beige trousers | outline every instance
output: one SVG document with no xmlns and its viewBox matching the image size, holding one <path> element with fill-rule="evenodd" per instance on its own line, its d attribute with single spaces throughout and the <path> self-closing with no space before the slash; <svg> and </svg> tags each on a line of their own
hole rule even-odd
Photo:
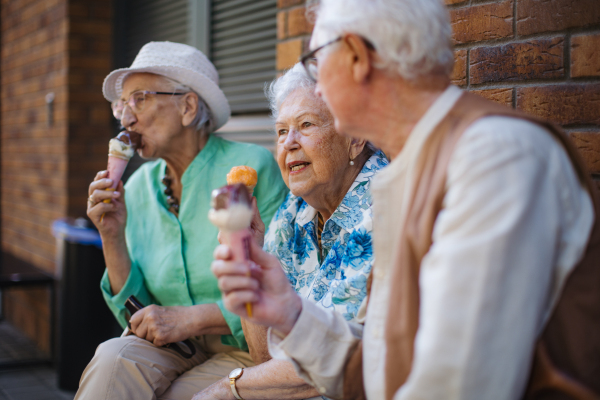
<svg viewBox="0 0 600 400">
<path fill-rule="evenodd" d="M 249 354 L 236 348 L 221 344 L 219 335 L 207 335 L 192 339 L 197 351 L 191 359 L 185 359 L 174 351 L 158 347 L 147 341 L 132 335 L 124 337 L 115 338 L 101 344 L 83 373 L 75 400 L 156 400 L 190 400 L 193 395 L 226 376 L 235 368 L 255 365 Z"/>
</svg>

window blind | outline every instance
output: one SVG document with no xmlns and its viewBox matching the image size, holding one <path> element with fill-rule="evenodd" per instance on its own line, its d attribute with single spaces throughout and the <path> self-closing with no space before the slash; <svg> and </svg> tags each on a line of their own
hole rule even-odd
<svg viewBox="0 0 600 400">
<path fill-rule="evenodd" d="M 220 80 L 220 85 L 227 97 L 231 106 L 233 114 L 268 112 L 268 103 L 264 95 L 264 84 L 274 79 L 276 75 L 276 22 L 277 4 L 276 0 L 212 0 L 211 5 L 211 59 L 219 72 Z"/>
</svg>

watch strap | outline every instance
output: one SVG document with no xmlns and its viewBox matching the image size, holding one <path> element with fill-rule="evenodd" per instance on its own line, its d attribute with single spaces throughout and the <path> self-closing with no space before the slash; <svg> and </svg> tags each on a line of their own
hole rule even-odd
<svg viewBox="0 0 600 400">
<path fill-rule="evenodd" d="M 230 378 L 230 384 L 231 390 L 235 398 L 239 400 L 244 400 L 239 394 L 236 387 L 236 382 L 237 378 Z"/>
</svg>

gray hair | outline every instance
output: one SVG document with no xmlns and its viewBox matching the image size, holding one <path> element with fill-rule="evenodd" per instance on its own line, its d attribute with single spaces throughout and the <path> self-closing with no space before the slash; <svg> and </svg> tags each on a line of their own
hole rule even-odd
<svg viewBox="0 0 600 400">
<path fill-rule="evenodd" d="M 170 89 L 174 92 L 190 92 L 195 93 L 198 97 L 198 110 L 194 119 L 189 126 L 195 126 L 197 132 L 203 130 L 202 134 L 207 134 L 212 132 L 214 126 L 214 122 L 210 110 L 205 102 L 200 95 L 189 87 L 177 81 L 162 75 L 163 80 L 170 85 Z"/>
<path fill-rule="evenodd" d="M 324 33 L 328 35 L 330 40 L 346 33 L 352 33 L 361 36 L 373 45 L 380 59 L 374 66 L 398 74 L 405 79 L 409 80 L 435 73 L 442 73 L 450 77 L 454 63 L 454 57 L 452 47 L 452 31 L 448 12 L 442 0 L 321 0 L 319 6 L 314 6 L 317 17 L 314 32 Z"/>
<path fill-rule="evenodd" d="M 314 90 L 316 83 L 310 79 L 301 63 L 298 63 L 288 70 L 280 77 L 276 79 L 271 83 L 265 85 L 265 94 L 268 99 L 273 118 L 276 119 L 278 115 L 280 107 L 285 100 L 291 93 L 300 88 Z"/>
<path fill-rule="evenodd" d="M 288 70 L 280 77 L 269 84 L 265 84 L 265 93 L 269 101 L 273 119 L 277 118 L 281 105 L 291 93 L 300 88 L 314 90 L 316 85 L 314 81 L 310 79 L 301 63 L 298 63 Z M 377 152 L 379 149 L 370 142 L 366 141 L 365 149 L 369 156 Z"/>
</svg>

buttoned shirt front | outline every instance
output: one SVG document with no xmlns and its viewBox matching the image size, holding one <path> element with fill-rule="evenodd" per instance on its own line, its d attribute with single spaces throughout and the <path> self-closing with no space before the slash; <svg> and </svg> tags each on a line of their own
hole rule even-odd
<svg viewBox="0 0 600 400">
<path fill-rule="evenodd" d="M 480 399 L 483 392 L 488 399 L 511 399 L 520 398 L 528 377 L 533 345 L 552 309 L 566 278 L 585 250 L 594 216 L 590 195 L 582 186 L 564 149 L 541 127 L 523 120 L 493 116 L 479 119 L 467 129 L 457 144 L 448 168 L 443 208 L 434 225 L 433 244 L 421 264 L 419 281 L 420 291 L 419 327 L 415 341 L 412 369 L 407 381 L 395 394 L 394 399 Z M 368 399 L 385 399 L 385 371 L 386 347 L 384 335 L 388 309 L 389 278 L 410 190 L 414 182 L 411 173 L 417 154 L 428 136 L 461 96 L 461 90 L 452 85 L 436 100 L 411 133 L 401 153 L 376 177 L 372 188 L 374 200 L 374 244 L 377 260 L 363 337 L 363 372 Z M 303 303 L 303 310 L 295 327 L 283 341 L 270 334 L 269 343 L 273 356 L 293 361 L 302 376 L 334 397 L 341 395 L 341 378 L 347 355 L 362 334 L 354 325 L 344 325 L 339 317 Z M 312 346 L 319 349 L 323 362 L 301 352 Z"/>
</svg>

